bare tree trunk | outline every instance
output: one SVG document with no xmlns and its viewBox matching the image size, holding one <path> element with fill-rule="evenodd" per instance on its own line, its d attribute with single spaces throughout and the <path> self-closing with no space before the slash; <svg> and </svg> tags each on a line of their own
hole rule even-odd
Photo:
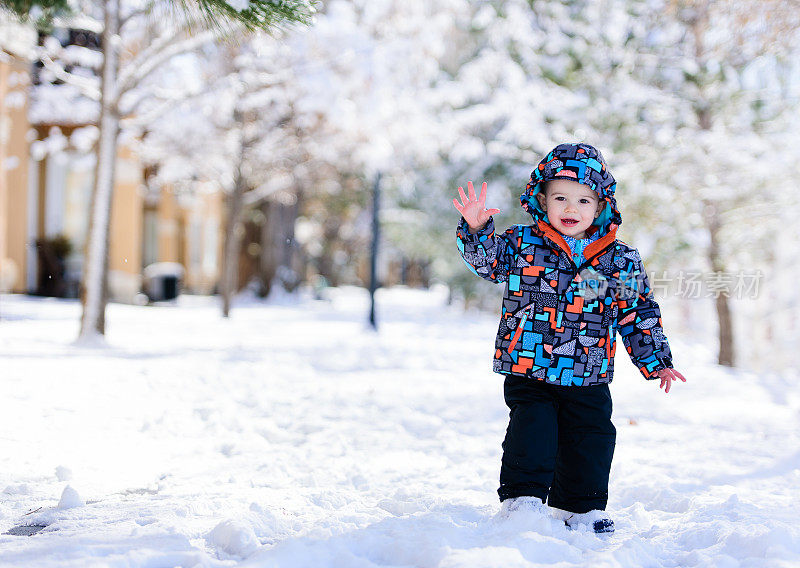
<svg viewBox="0 0 800 568">
<path fill-rule="evenodd" d="M 104 6 L 104 28 L 102 36 L 103 60 L 101 102 L 99 121 L 99 139 L 86 256 L 81 295 L 83 307 L 79 340 L 86 340 L 105 333 L 105 311 L 108 295 L 108 260 L 111 209 L 114 184 L 119 124 L 119 115 L 116 103 L 116 83 L 118 71 L 119 46 L 116 40 L 119 32 L 119 0 L 106 0 Z"/>
<path fill-rule="evenodd" d="M 298 191 L 295 195 L 295 199 L 293 203 L 286 207 L 286 213 L 282 218 L 284 225 L 284 231 L 281 251 L 282 249 L 281 265 L 284 269 L 285 274 L 282 278 L 282 284 L 287 291 L 292 292 L 299 286 L 303 278 L 303 275 L 297 253 L 297 244 L 295 240 L 295 229 L 296 221 L 300 211 L 302 193 Z"/>
<path fill-rule="evenodd" d="M 728 294 L 724 291 L 719 291 L 715 301 L 718 323 L 719 346 L 718 361 L 720 365 L 731 367 L 735 365 L 734 333 L 732 315 Z M 706 203 L 705 212 L 707 218 L 710 239 L 708 253 L 709 262 L 713 271 L 721 273 L 725 271 L 726 266 L 719 247 L 719 236 L 721 225 L 719 218 L 719 212 L 715 204 Z"/>
<path fill-rule="evenodd" d="M 227 198 L 227 208 L 225 233 L 222 282 L 221 288 L 223 317 L 229 317 L 232 298 L 237 291 L 238 284 L 239 253 L 241 246 L 241 239 L 243 231 L 240 226 L 246 188 L 246 182 L 243 170 L 244 164 L 245 145 L 242 141 L 233 192 Z M 241 124 L 240 119 L 236 122 Z"/>
<path fill-rule="evenodd" d="M 333 287 L 339 286 L 340 282 L 340 272 L 337 268 L 334 262 L 334 253 L 339 242 L 339 226 L 335 220 L 327 220 L 323 226 L 323 252 L 317 259 L 317 269 L 319 274 L 326 279 L 329 285 Z"/>
<path fill-rule="evenodd" d="M 722 366 L 734 367 L 735 361 L 733 320 L 728 294 L 724 291 L 717 291 L 715 302 L 718 324 L 718 339 L 719 343 L 718 362 Z M 710 238 L 708 252 L 708 258 L 713 272 L 724 272 L 726 267 L 719 244 L 719 237 L 721 229 L 720 213 L 717 204 L 706 202 L 704 217 Z M 694 4 L 690 23 L 695 45 L 695 59 L 700 70 L 705 70 L 707 65 L 704 35 L 708 30 L 709 14 L 709 5 L 707 1 L 701 1 Z M 706 131 L 712 128 L 713 119 L 709 103 L 703 93 L 694 105 L 699 128 Z M 703 89 L 701 85 L 701 94 Z"/>
<path fill-rule="evenodd" d="M 728 296 L 721 295 L 716 298 L 716 307 L 719 324 L 719 347 L 718 364 L 729 367 L 735 367 L 735 354 L 733 342 L 734 334 L 732 318 Z"/>
<path fill-rule="evenodd" d="M 264 217 L 265 221 L 261 228 L 261 250 L 259 262 L 259 274 L 262 284 L 262 291 L 265 296 L 269 294 L 273 285 L 278 284 L 288 291 L 294 290 L 300 282 L 294 260 L 295 254 L 294 227 L 299 210 L 298 199 L 287 205 L 278 201 L 266 200 L 261 203 L 261 211 Z"/>
<path fill-rule="evenodd" d="M 268 296 L 278 270 L 279 260 L 280 232 L 279 217 L 276 213 L 278 204 L 269 200 L 264 200 L 259 206 L 265 222 L 261 226 L 260 243 L 261 247 L 259 261 L 259 276 L 261 283 L 261 292 L 264 297 Z"/>
</svg>

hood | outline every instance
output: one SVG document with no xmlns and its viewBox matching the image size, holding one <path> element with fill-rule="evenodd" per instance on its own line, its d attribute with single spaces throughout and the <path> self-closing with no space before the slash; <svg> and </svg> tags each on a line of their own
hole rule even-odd
<svg viewBox="0 0 800 568">
<path fill-rule="evenodd" d="M 591 145 L 580 143 L 576 144 L 560 144 L 547 154 L 534 170 L 524 192 L 520 197 L 521 206 L 532 215 L 535 223 L 542 229 L 551 228 L 546 213 L 542 210 L 536 197 L 542 188 L 544 182 L 555 179 L 571 179 L 587 186 L 598 194 L 601 200 L 605 201 L 606 205 L 602 213 L 592 224 L 598 228 L 600 237 L 612 232 L 623 222 L 614 197 L 616 182 L 611 174 L 601 153 Z M 546 228 L 541 224 L 546 223 Z"/>
</svg>

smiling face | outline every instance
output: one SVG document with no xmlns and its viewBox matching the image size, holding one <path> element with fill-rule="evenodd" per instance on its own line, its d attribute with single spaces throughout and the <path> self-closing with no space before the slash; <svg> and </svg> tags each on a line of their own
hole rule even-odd
<svg viewBox="0 0 800 568">
<path fill-rule="evenodd" d="M 600 200 L 597 194 L 587 186 L 571 180 L 560 179 L 548 181 L 545 185 L 545 196 L 540 193 L 536 196 L 542 209 L 546 212 L 551 225 L 562 234 L 578 239 L 586 238 L 585 232 L 602 211 L 606 203 Z"/>
</svg>

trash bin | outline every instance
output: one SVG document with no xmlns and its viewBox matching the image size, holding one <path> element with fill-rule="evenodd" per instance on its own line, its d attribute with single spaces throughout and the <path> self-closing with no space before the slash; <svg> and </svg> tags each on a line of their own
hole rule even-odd
<svg viewBox="0 0 800 568">
<path fill-rule="evenodd" d="M 143 272 L 143 285 L 144 291 L 148 298 L 151 302 L 173 300 L 179 295 L 183 281 L 184 269 L 181 264 L 172 262 L 159 262 L 148 265 Z"/>
</svg>

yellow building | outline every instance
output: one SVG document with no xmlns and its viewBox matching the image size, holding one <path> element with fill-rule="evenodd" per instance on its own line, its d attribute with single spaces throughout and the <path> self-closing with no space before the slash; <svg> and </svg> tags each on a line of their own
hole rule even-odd
<svg viewBox="0 0 800 568">
<path fill-rule="evenodd" d="M 27 244 L 29 236 L 27 232 L 28 157 L 29 153 L 26 138 L 28 129 L 27 116 L 27 93 L 30 75 L 28 66 L 10 54 L 0 50 L 0 291 L 23 291 L 27 289 L 26 272 L 31 260 Z"/>
<path fill-rule="evenodd" d="M 53 117 L 31 112 L 32 74 L 30 64 L 5 51 L 0 51 L 0 186 L 0 291 L 41 293 L 55 264 L 46 249 L 59 236 L 64 236 L 72 247 L 62 267 L 64 283 L 58 294 L 76 297 L 83 267 L 94 171 L 94 156 L 85 143 L 91 127 L 82 116 Z M 218 279 L 222 242 L 222 197 L 219 193 L 176 196 L 168 190 L 150 191 L 147 187 L 144 168 L 129 148 L 121 145 L 118 154 L 110 230 L 109 283 L 111 298 L 120 301 L 133 302 L 142 289 L 142 269 L 155 262 L 179 262 L 184 268 L 184 289 L 198 293 L 211 293 Z"/>
</svg>

